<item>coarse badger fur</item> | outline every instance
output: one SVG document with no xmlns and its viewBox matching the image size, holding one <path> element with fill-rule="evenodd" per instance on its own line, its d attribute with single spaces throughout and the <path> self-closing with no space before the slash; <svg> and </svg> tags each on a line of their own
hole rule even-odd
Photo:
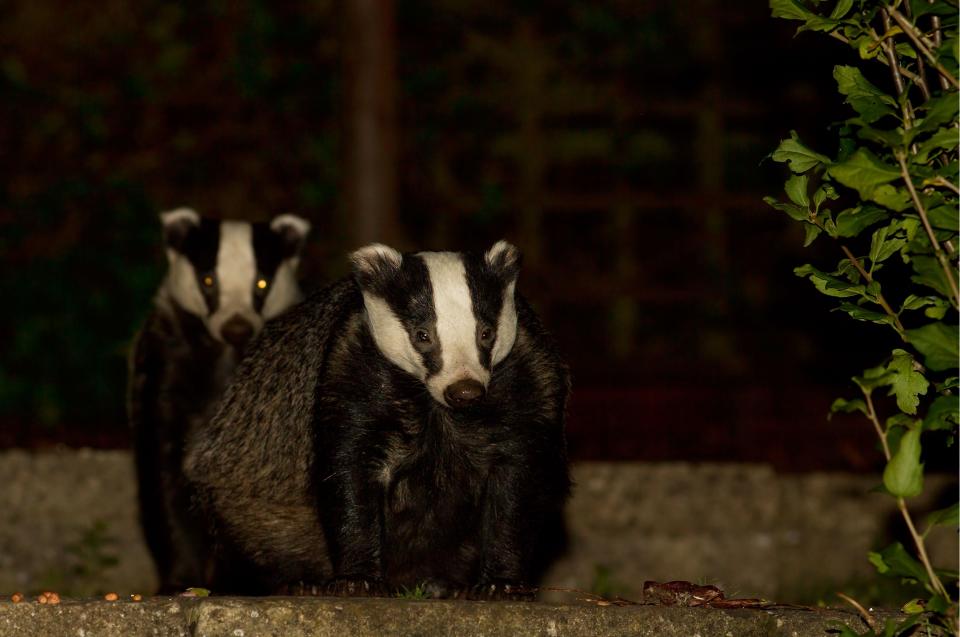
<svg viewBox="0 0 960 637">
<path fill-rule="evenodd" d="M 285 311 L 301 299 L 296 273 L 300 250 L 310 226 L 307 221 L 292 215 L 280 215 L 269 224 L 203 219 L 193 210 L 182 208 L 161 214 L 169 270 L 155 297 L 155 306 L 136 338 L 131 352 L 128 394 L 128 416 L 133 429 L 142 529 L 159 574 L 161 592 L 168 593 L 209 583 L 212 567 L 206 524 L 192 510 L 193 492 L 182 474 L 182 455 L 185 442 L 208 423 L 248 340 L 261 330 L 264 323 Z"/>
<path fill-rule="evenodd" d="M 515 291 L 519 265 L 518 249 L 502 240 L 484 254 L 429 252 L 403 255 L 378 243 L 352 253 L 353 276 L 325 289 L 267 327 L 237 372 L 210 427 L 198 433 L 185 461 L 185 472 L 193 480 L 215 526 L 219 552 L 237 569 L 217 582 L 218 592 L 257 594 L 305 586 L 327 594 L 378 594 L 425 585 L 433 596 L 475 594 L 487 597 L 514 596 L 519 587 L 533 583 L 562 527 L 562 508 L 569 490 L 564 428 L 569 372 L 531 308 Z"/>
</svg>

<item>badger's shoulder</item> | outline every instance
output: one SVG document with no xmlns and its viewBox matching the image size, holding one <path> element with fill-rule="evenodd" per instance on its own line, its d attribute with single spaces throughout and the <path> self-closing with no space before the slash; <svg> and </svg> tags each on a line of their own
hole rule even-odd
<svg viewBox="0 0 960 637">
<path fill-rule="evenodd" d="M 268 323 L 253 343 L 237 370 L 210 424 L 190 440 L 183 470 L 195 482 L 250 492 L 266 490 L 285 481 L 292 485 L 305 481 L 311 460 L 310 445 L 310 425 L 319 370 L 323 364 L 331 339 L 336 337 L 338 327 L 362 302 L 353 280 L 344 279 L 311 295 L 298 306 Z"/>
<path fill-rule="evenodd" d="M 494 371 L 494 376 L 509 385 L 508 390 L 515 396 L 522 399 L 521 403 L 537 410 L 537 416 L 551 422 L 558 422 L 565 412 L 570 386 L 570 375 L 568 366 L 564 361 L 554 338 L 543 326 L 539 318 L 527 300 L 518 293 L 516 297 L 517 319 L 517 335 L 513 350 Z"/>
</svg>

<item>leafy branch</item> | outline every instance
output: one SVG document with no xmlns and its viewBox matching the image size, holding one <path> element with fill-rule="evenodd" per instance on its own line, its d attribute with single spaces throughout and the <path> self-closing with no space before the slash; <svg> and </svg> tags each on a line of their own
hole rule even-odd
<svg viewBox="0 0 960 637">
<path fill-rule="evenodd" d="M 836 241 L 845 258 L 832 269 L 806 264 L 794 269 L 821 293 L 839 300 L 838 309 L 858 321 L 889 326 L 896 331 L 904 346 L 887 355 L 882 365 L 868 369 L 853 379 L 864 397 L 853 400 L 836 399 L 830 411 L 860 412 L 872 423 L 884 452 L 883 486 L 894 499 L 912 540 L 909 550 L 898 542 L 868 556 L 881 574 L 924 584 L 930 600 L 905 604 L 908 620 L 881 628 L 874 621 L 866 635 L 951 634 L 958 634 L 957 602 L 949 596 L 956 590 L 957 573 L 935 569 L 924 543 L 933 525 L 960 523 L 957 504 L 929 516 L 926 530 L 919 532 L 907 501 L 923 492 L 923 444 L 943 444 L 944 437 L 930 438 L 929 432 L 946 432 L 949 441 L 957 438 L 960 425 L 960 343 L 957 243 L 960 234 L 958 177 L 960 137 L 958 86 L 958 14 L 955 0 L 802 0 L 769 0 L 773 16 L 800 21 L 799 31 L 823 32 L 850 45 L 867 68 L 876 60 L 888 68 L 892 92 L 873 83 L 870 69 L 840 64 L 833 69 L 838 90 L 855 114 L 842 124 L 837 152 L 833 157 L 807 147 L 794 131 L 770 156 L 792 172 L 784 186 L 786 200 L 764 199 L 804 227 L 806 246 L 824 234 Z M 884 386 L 895 399 L 897 412 L 882 422 L 875 406 L 874 391 Z M 928 81 L 928 68 L 936 71 L 938 82 Z"/>
</svg>

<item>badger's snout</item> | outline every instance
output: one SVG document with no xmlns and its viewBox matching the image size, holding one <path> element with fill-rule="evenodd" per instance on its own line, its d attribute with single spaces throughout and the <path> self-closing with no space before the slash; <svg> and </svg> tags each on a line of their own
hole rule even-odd
<svg viewBox="0 0 960 637">
<path fill-rule="evenodd" d="M 250 339 L 254 333 L 254 326 L 239 315 L 234 315 L 221 327 L 220 332 L 223 339 L 232 346 L 239 348 L 243 347 Z"/>
<path fill-rule="evenodd" d="M 444 397 L 450 406 L 456 408 L 469 406 L 476 403 L 484 397 L 485 393 L 485 389 L 481 383 L 472 379 L 464 379 L 451 384 L 444 391 Z"/>
</svg>

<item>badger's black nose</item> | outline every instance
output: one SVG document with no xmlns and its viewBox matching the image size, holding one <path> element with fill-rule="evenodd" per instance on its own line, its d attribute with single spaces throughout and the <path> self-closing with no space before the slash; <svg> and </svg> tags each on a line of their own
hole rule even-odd
<svg viewBox="0 0 960 637">
<path fill-rule="evenodd" d="M 238 315 L 234 315 L 222 326 L 220 331 L 223 338 L 227 343 L 239 348 L 246 344 L 253 335 L 254 329 L 250 323 Z"/>
<path fill-rule="evenodd" d="M 453 407 L 464 407 L 473 404 L 482 399 L 485 393 L 484 387 L 480 382 L 470 379 L 464 379 L 456 382 L 448 386 L 444 391 L 444 396 L 449 405 Z"/>
</svg>

